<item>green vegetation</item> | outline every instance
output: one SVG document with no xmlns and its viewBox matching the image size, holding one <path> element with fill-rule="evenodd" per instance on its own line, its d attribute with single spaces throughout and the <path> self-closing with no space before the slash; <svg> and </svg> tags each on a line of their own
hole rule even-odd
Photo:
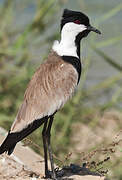
<svg viewBox="0 0 122 180">
<path fill-rule="evenodd" d="M 35 2 L 27 0 L 20 3 L 16 1 L 5 0 L 3 4 L 0 4 L 0 126 L 1 126 L 8 130 L 17 113 L 18 108 L 22 102 L 25 89 L 35 70 L 47 55 L 54 40 L 60 38 L 58 32 L 59 28 L 56 28 L 57 22 L 59 25 L 59 10 L 61 13 L 66 1 L 45 0 L 35 1 Z M 99 117 L 94 116 L 97 114 L 101 115 L 106 111 L 112 108 L 122 111 L 121 105 L 122 99 L 122 64 L 119 64 L 113 57 L 108 55 L 104 49 L 113 46 L 122 41 L 122 34 L 118 35 L 114 35 L 110 38 L 104 38 L 104 34 L 99 42 L 96 35 L 92 34 L 88 37 L 87 56 L 83 61 L 84 63 L 84 68 L 82 73 L 82 77 L 77 94 L 65 106 L 56 116 L 52 130 L 52 139 L 56 139 L 52 143 L 53 148 L 55 151 L 56 156 L 60 157 L 60 159 L 64 159 L 70 148 L 72 146 L 71 141 L 72 128 L 74 123 L 79 123 L 87 125 L 93 129 L 99 127 Z M 104 79 L 86 89 L 85 83 L 91 66 L 93 55 L 96 56 L 99 62 L 99 59 L 108 63 L 117 73 L 112 75 L 106 79 Z M 95 22 L 97 27 L 102 26 L 118 14 L 122 8 L 122 3 L 121 3 L 106 13 L 97 18 Z M 109 168 L 113 173 L 113 178 L 122 179 L 121 162 L 119 159 L 114 159 L 114 163 L 115 167 L 109 163 Z M 33 9 L 31 18 L 27 16 L 29 22 L 24 23 L 24 17 L 23 22 L 19 21 L 20 12 L 24 14 L 25 8 L 27 12 L 32 5 Z M 41 130 L 37 129 L 29 138 L 42 147 L 41 134 Z M 95 103 L 103 93 L 107 96 L 107 95 L 114 86 L 111 97 L 103 103 Z M 80 2 L 80 5 L 85 4 L 85 2 Z M 42 148 L 40 148 L 41 154 L 43 153 Z M 37 148 L 34 149 L 39 152 Z M 18 9 L 15 12 L 14 9 Z M 89 152 L 92 149 L 88 149 Z M 122 121 L 120 126 L 122 126 Z"/>
</svg>

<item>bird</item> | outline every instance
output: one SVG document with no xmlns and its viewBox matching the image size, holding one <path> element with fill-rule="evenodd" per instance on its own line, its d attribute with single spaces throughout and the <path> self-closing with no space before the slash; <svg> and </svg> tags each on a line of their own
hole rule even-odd
<svg viewBox="0 0 122 180">
<path fill-rule="evenodd" d="M 44 153 L 45 167 L 45 176 L 46 178 L 50 177 L 55 180 L 57 179 L 55 170 L 54 165 L 53 156 L 51 146 L 51 129 L 55 115 L 74 94 L 76 92 L 80 79 L 82 68 L 82 64 L 80 58 L 80 43 L 82 39 L 86 37 L 92 31 L 96 33 L 101 34 L 99 30 L 94 27 L 90 25 L 90 21 L 87 15 L 81 12 L 68 9 L 64 9 L 61 19 L 60 30 L 60 41 L 55 41 L 47 58 L 40 66 L 36 71 L 32 77 L 28 85 L 24 95 L 24 99 L 22 104 L 19 109 L 16 117 L 5 139 L 0 147 L 0 154 L 5 152 L 9 155 L 11 155 L 17 143 L 33 132 L 43 124 L 42 136 Z M 48 157 L 51 165 L 51 176 L 48 167 Z"/>
</svg>

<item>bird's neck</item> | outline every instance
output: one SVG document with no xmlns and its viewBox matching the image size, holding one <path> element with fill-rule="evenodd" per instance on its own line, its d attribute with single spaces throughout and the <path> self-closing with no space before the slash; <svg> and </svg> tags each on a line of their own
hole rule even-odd
<svg viewBox="0 0 122 180">
<path fill-rule="evenodd" d="M 53 49 L 58 55 L 63 56 L 72 56 L 80 59 L 80 40 L 78 43 L 76 37 L 69 33 L 70 34 L 61 34 L 61 38 L 60 42 L 56 41 L 54 42 Z"/>
</svg>

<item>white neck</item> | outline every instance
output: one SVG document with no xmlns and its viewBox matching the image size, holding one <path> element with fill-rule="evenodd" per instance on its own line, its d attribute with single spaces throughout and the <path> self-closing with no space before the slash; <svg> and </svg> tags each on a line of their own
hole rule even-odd
<svg viewBox="0 0 122 180">
<path fill-rule="evenodd" d="M 86 26 L 81 24 L 80 25 L 78 24 L 72 23 L 74 22 L 68 22 L 70 23 L 66 23 L 63 27 L 61 33 L 61 39 L 60 43 L 57 41 L 55 41 L 53 46 L 52 49 L 60 56 L 73 56 L 79 58 L 77 53 L 77 49 L 76 45 L 75 40 L 78 34 L 86 29 Z"/>
<path fill-rule="evenodd" d="M 54 42 L 53 46 L 53 50 L 57 52 L 58 55 L 63 56 L 74 56 L 78 58 L 76 44 L 75 46 L 75 41 L 74 37 L 70 36 L 72 37 L 68 36 L 64 36 L 62 35 L 60 43 L 57 41 Z"/>
</svg>

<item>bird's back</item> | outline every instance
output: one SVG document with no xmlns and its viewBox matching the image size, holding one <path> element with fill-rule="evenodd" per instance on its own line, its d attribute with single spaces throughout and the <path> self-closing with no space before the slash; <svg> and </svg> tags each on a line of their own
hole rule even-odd
<svg viewBox="0 0 122 180">
<path fill-rule="evenodd" d="M 77 84 L 78 79 L 78 75 L 76 70 L 70 63 L 66 62 L 59 56 L 53 51 L 49 54 L 49 55 L 46 61 L 42 64 L 40 66 L 35 73 L 32 78 L 27 88 L 24 96 L 24 100 L 19 110 L 16 118 L 11 128 L 11 132 L 16 132 L 21 130 L 26 127 L 35 120 L 37 119 L 41 119 L 43 117 L 52 115 L 55 112 L 61 108 L 64 104 L 72 95 L 74 91 Z"/>
</svg>

